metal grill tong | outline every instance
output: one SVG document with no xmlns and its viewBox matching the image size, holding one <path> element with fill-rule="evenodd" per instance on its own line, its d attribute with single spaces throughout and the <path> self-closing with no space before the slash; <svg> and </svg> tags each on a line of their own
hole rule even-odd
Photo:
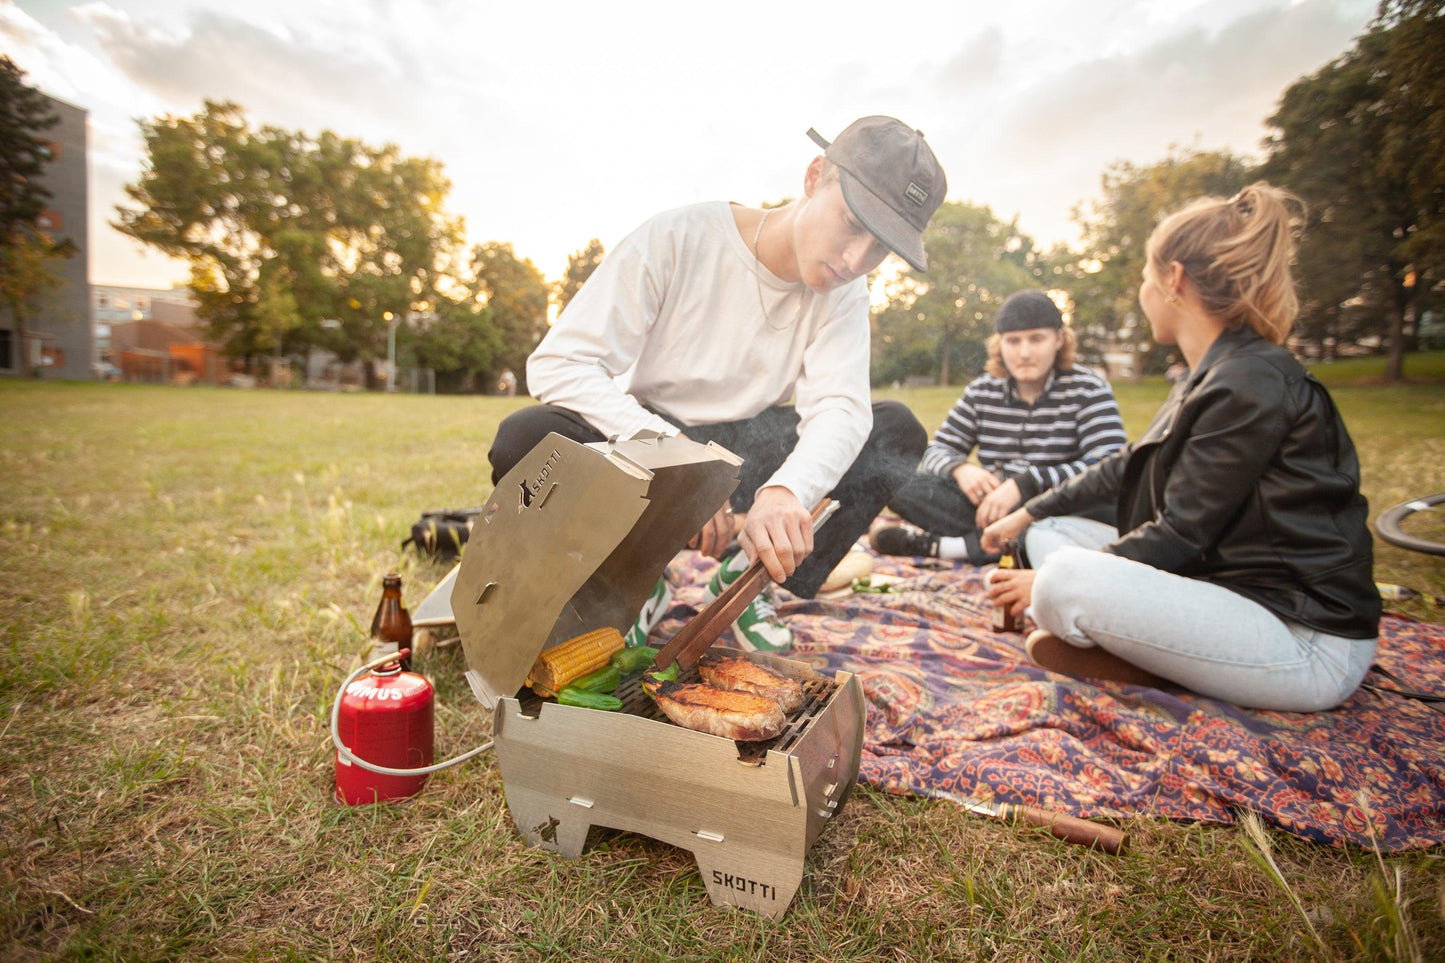
<svg viewBox="0 0 1445 963">
<path fill-rule="evenodd" d="M 751 603 L 771 579 L 761 559 L 753 561 L 745 572 L 676 634 L 658 653 L 654 661 L 654 669 L 665 670 L 675 662 L 689 669 L 696 664 L 723 632 Z M 813 530 L 817 531 L 839 506 L 837 502 L 824 497 L 811 513 Z"/>
</svg>

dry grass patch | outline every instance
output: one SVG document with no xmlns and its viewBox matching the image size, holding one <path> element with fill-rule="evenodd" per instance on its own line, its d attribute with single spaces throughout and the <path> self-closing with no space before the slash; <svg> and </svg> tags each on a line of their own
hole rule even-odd
<svg viewBox="0 0 1445 963">
<path fill-rule="evenodd" d="M 709 960 L 1186 960 L 1431 959 L 1445 954 L 1442 853 L 1375 854 L 1322 848 L 1267 831 L 1275 872 L 1262 866 L 1242 830 L 1134 820 L 1130 854 L 1117 859 L 1064 844 L 1042 833 L 973 817 L 953 805 L 859 790 L 810 853 L 804 885 L 781 923 L 710 904 L 690 854 L 640 836 L 596 830 L 591 851 L 575 861 L 521 848 L 489 755 L 438 775 L 410 805 L 348 809 L 331 803 L 332 757 L 327 726 L 333 692 L 357 653 L 386 568 L 400 565 L 412 605 L 446 569 L 400 556 L 396 547 L 420 509 L 480 503 L 488 492 L 485 447 L 498 419 L 521 402 L 494 399 L 349 396 L 3 383 L 0 406 L 13 430 L 1 441 L 0 614 L 0 821 L 0 955 L 6 959 Z M 468 692 L 460 648 L 440 649 L 423 665 L 438 685 L 438 756 L 451 756 L 488 739 L 490 719 Z M 1414 387 L 1378 406 L 1368 392 L 1341 400 L 1357 436 L 1391 438 L 1413 417 L 1443 437 L 1440 389 Z M 1369 485 L 1418 482 L 1438 466 L 1362 444 Z M 1425 582 L 1445 595 L 1439 570 L 1398 568 L 1381 552 L 1384 580 Z"/>
</svg>

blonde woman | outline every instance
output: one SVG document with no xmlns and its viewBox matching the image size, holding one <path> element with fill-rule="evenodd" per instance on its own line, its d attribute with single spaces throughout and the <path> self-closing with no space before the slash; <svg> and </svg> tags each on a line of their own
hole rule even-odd
<svg viewBox="0 0 1445 963">
<path fill-rule="evenodd" d="M 1037 664 L 1067 674 L 1142 684 L 1169 682 L 1246 707 L 1312 712 L 1339 705 L 1357 689 L 1374 657 L 1381 605 L 1372 574 L 1372 550 L 1355 449 L 1326 389 L 1282 346 L 1299 308 L 1290 271 L 1297 198 L 1261 182 L 1228 199 L 1200 199 L 1163 221 L 1150 237 L 1139 297 L 1157 343 L 1177 346 L 1189 369 L 1139 440 L 989 526 L 980 541 L 995 552 L 1007 537 L 1021 537 L 1034 570 L 994 573 L 988 595 L 1017 612 L 1029 608 L 1040 629 L 1029 636 L 1026 650 Z M 1118 506 L 1117 528 L 1077 516 L 1108 502 Z"/>
</svg>

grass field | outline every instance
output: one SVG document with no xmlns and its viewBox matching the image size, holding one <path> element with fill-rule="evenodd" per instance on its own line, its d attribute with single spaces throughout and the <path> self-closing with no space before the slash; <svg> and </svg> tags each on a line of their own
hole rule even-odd
<svg viewBox="0 0 1445 963">
<path fill-rule="evenodd" d="M 523 400 L 0 382 L 0 585 L 0 820 L 0 958 L 114 960 L 348 959 L 1207 960 L 1425 960 L 1445 957 L 1445 852 L 1377 855 L 1319 848 L 1278 833 L 1133 820 L 1133 852 L 1118 860 L 965 814 L 955 806 L 859 790 L 810 853 L 803 889 L 780 924 L 709 904 L 689 854 L 632 834 L 605 833 L 575 862 L 520 847 L 490 755 L 442 773 L 408 806 L 344 808 L 331 804 L 332 751 L 325 725 L 335 687 L 355 660 L 386 569 L 400 567 L 412 606 L 446 570 L 397 550 L 420 509 L 481 503 L 490 490 L 486 451 L 496 423 Z M 1372 512 L 1445 486 L 1445 355 L 1408 359 L 1418 385 L 1372 387 L 1378 361 L 1323 369 L 1359 447 Z M 491 719 L 466 689 L 460 650 L 449 648 L 422 663 L 438 686 L 438 756 L 449 756 L 487 740 Z M 1445 596 L 1442 560 L 1378 547 L 1378 578 Z M 1162 382 L 1117 386 L 1130 434 L 1138 434 L 1165 392 Z M 956 395 L 955 389 L 898 392 L 931 430 Z M 1441 619 L 1422 603 L 1393 607 Z"/>
</svg>

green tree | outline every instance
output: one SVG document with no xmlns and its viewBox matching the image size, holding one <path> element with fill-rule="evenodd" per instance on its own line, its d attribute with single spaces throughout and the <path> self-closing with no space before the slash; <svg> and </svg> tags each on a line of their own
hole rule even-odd
<svg viewBox="0 0 1445 963">
<path fill-rule="evenodd" d="M 940 385 L 971 378 L 981 370 L 984 348 L 997 307 L 1007 296 L 1022 288 L 1038 286 L 1045 270 L 1031 237 L 1020 231 L 1016 222 L 1002 222 L 986 207 L 951 200 L 941 205 L 923 235 L 929 260 L 929 271 L 904 273 L 886 283 L 887 306 L 873 317 L 873 383 L 884 384 L 923 374 L 934 375 Z"/>
<path fill-rule="evenodd" d="M 592 238 L 584 248 L 569 255 L 567 266 L 564 275 L 555 285 L 554 294 L 558 313 L 565 308 L 604 258 L 604 249 L 599 239 Z"/>
<path fill-rule="evenodd" d="M 46 141 L 38 135 L 55 125 L 59 119 L 41 93 L 26 82 L 24 73 L 8 56 L 0 56 L 0 238 L 8 239 L 17 228 L 33 226 L 51 194 L 38 180 L 50 158 Z"/>
<path fill-rule="evenodd" d="M 1167 349 L 1154 344 L 1137 304 L 1137 291 L 1144 265 L 1147 239 L 1162 217 L 1192 199 L 1206 195 L 1230 197 L 1254 177 L 1250 162 L 1226 152 L 1173 148 L 1161 161 L 1143 168 L 1121 160 L 1109 166 L 1101 177 L 1102 197 L 1074 208 L 1072 218 L 1083 230 L 1083 252 L 1070 262 L 1060 263 L 1054 276 L 1069 289 L 1074 302 L 1074 327 L 1084 355 L 1098 358 L 1107 342 L 1135 352 L 1134 375 L 1163 370 Z"/>
<path fill-rule="evenodd" d="M 492 374 L 508 368 L 517 376 L 519 392 L 525 390 L 525 365 L 528 357 L 546 333 L 549 288 L 543 276 L 530 260 L 517 258 L 510 243 L 487 242 L 474 247 L 471 262 L 477 301 L 488 309 L 499 341 Z"/>
<path fill-rule="evenodd" d="M 418 363 L 437 372 L 439 390 L 469 392 L 478 390 L 477 378 L 494 370 L 502 345 L 489 308 L 479 305 L 472 297 L 459 300 L 444 299 L 432 316 L 412 333 L 414 349 Z"/>
<path fill-rule="evenodd" d="M 1386 379 L 1395 380 L 1403 376 L 1403 359 L 1421 312 L 1445 276 L 1445 145 L 1445 69 L 1439 53 L 1445 46 L 1445 21 L 1440 0 L 1385 0 L 1369 30 L 1341 57 L 1289 87 L 1268 122 L 1272 129 L 1263 175 L 1302 196 L 1310 210 L 1299 263 L 1303 329 L 1322 339 L 1352 339 L 1370 328 L 1388 348 Z"/>
<path fill-rule="evenodd" d="M 195 117 L 165 117 L 140 122 L 149 164 L 138 182 L 125 188 L 134 207 L 117 206 L 117 229 L 188 264 L 199 314 L 235 358 L 299 353 L 312 345 L 335 350 L 344 361 L 385 358 L 389 326 L 385 314 L 407 319 L 418 304 L 441 299 L 437 291 L 460 241 L 461 221 L 446 215 L 442 205 L 450 186 L 437 161 L 404 157 L 393 144 L 377 148 L 326 131 L 315 138 L 269 126 L 253 129 L 236 104 L 208 102 Z M 340 327 L 322 328 L 323 319 L 339 319 Z"/>
<path fill-rule="evenodd" d="M 42 232 L 21 226 L 14 229 L 3 250 L 3 265 L 0 269 L 0 301 L 8 310 L 15 324 L 15 332 L 12 344 L 17 357 L 17 367 L 31 376 L 38 376 L 39 370 L 31 365 L 27 350 L 26 319 L 40 311 L 48 294 L 60 285 L 61 279 L 54 269 L 53 263 L 56 258 L 72 256 L 76 248 L 68 241 L 54 243 Z"/>
<path fill-rule="evenodd" d="M 69 239 L 57 239 L 40 229 L 37 222 L 51 193 L 38 180 L 51 156 L 47 141 L 38 135 L 59 122 L 44 96 L 26 82 L 24 72 L 7 57 L 0 55 L 0 303 L 7 308 L 15 324 L 14 347 L 20 358 L 19 367 L 28 371 L 26 319 L 38 309 L 46 294 L 59 285 L 60 279 L 51 265 L 55 258 L 72 256 L 77 251 Z"/>
</svg>

